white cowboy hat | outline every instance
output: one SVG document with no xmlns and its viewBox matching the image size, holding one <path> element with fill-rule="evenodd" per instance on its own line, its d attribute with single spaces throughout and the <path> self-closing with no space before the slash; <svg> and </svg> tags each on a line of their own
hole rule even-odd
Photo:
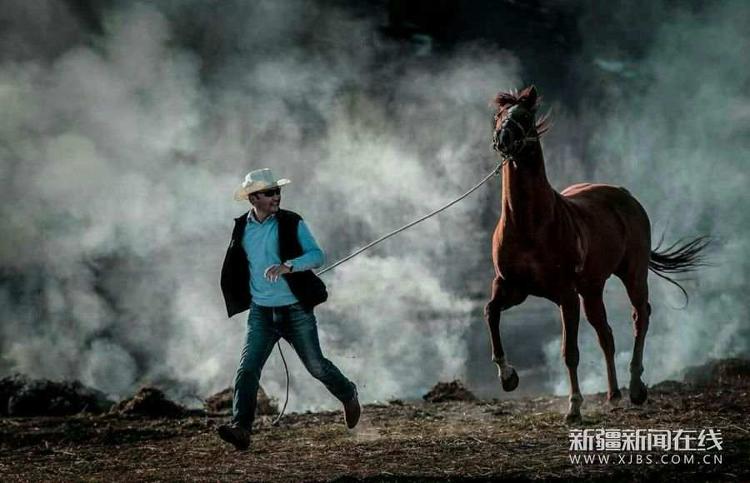
<svg viewBox="0 0 750 483">
<path fill-rule="evenodd" d="M 253 193 L 287 185 L 291 182 L 289 179 L 282 178 L 277 180 L 270 169 L 266 168 L 252 171 L 247 174 L 240 187 L 234 192 L 234 199 L 237 201 L 244 201 L 248 199 L 248 195 Z"/>
</svg>

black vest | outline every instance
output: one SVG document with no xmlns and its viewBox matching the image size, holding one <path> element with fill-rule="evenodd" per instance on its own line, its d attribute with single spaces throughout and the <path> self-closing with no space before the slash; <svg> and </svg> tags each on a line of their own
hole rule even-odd
<svg viewBox="0 0 750 483">
<path fill-rule="evenodd" d="M 230 243 L 223 264 L 221 274 L 221 287 L 229 317 L 248 309 L 251 303 L 251 295 L 249 285 L 249 266 L 247 256 L 242 244 L 248 213 L 236 219 Z M 327 300 L 328 295 L 324 283 L 310 270 L 306 270 L 283 275 L 293 293 L 300 303 L 309 309 Z M 276 215 L 279 228 L 279 251 L 282 262 L 299 257 L 303 252 L 297 236 L 298 223 L 302 218 L 296 213 L 281 209 Z"/>
</svg>

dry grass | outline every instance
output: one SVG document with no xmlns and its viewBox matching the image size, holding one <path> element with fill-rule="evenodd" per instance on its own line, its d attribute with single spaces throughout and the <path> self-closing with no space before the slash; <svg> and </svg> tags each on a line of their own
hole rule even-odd
<svg viewBox="0 0 750 483">
<path fill-rule="evenodd" d="M 366 405 L 361 423 L 355 431 L 345 430 L 340 412 L 287 415 L 278 427 L 270 427 L 270 417 L 260 417 L 249 452 L 236 452 L 215 437 L 215 427 L 227 418 L 195 415 L 179 419 L 148 420 L 111 415 L 81 415 L 64 418 L 0 418 L 0 481 L 76 480 L 81 481 L 184 480 L 299 481 L 366 480 L 374 481 L 479 480 L 502 478 L 518 481 L 542 480 L 657 481 L 750 481 L 750 432 L 748 425 L 750 380 L 737 380 L 729 384 L 699 388 L 678 383 L 651 388 L 650 399 L 644 407 L 632 407 L 627 401 L 612 409 L 600 394 L 585 397 L 583 428 L 721 429 L 724 437 L 723 464 L 708 466 L 660 466 L 572 465 L 569 460 L 568 428 L 561 419 L 566 405 L 565 398 L 543 398 L 508 401 L 487 401 Z"/>
</svg>

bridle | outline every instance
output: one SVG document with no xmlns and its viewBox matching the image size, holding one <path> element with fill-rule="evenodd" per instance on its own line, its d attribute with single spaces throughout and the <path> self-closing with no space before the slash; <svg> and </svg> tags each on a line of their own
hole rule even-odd
<svg viewBox="0 0 750 483">
<path fill-rule="evenodd" d="M 493 137 L 493 146 L 504 158 L 502 165 L 506 164 L 510 161 L 515 161 L 515 158 L 530 144 L 538 142 L 539 136 L 536 131 L 536 127 L 532 117 L 532 121 L 527 129 L 519 122 L 510 115 L 512 111 L 519 108 L 524 109 L 516 104 L 508 110 L 506 117 L 501 125 L 501 129 L 494 132 Z M 499 141 L 497 138 L 499 131 L 500 133 L 510 123 L 514 124 L 522 133 L 520 138 L 514 141 L 507 151 L 502 150 L 499 145 Z"/>
</svg>

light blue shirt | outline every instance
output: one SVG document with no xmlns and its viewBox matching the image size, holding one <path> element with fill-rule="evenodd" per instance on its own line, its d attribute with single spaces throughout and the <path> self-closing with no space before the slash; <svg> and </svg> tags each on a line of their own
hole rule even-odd
<svg viewBox="0 0 750 483">
<path fill-rule="evenodd" d="M 276 215 L 269 216 L 262 222 L 258 222 L 252 211 L 248 213 L 246 226 L 242 241 L 242 245 L 247 255 L 250 272 L 250 290 L 254 303 L 262 306 L 275 307 L 293 304 L 298 302 L 282 275 L 275 283 L 265 278 L 264 273 L 267 268 L 282 263 L 279 251 L 278 222 Z M 300 256 L 291 260 L 294 273 L 323 266 L 325 256 L 304 221 L 300 220 L 298 225 L 297 236 L 303 252 Z"/>
</svg>

